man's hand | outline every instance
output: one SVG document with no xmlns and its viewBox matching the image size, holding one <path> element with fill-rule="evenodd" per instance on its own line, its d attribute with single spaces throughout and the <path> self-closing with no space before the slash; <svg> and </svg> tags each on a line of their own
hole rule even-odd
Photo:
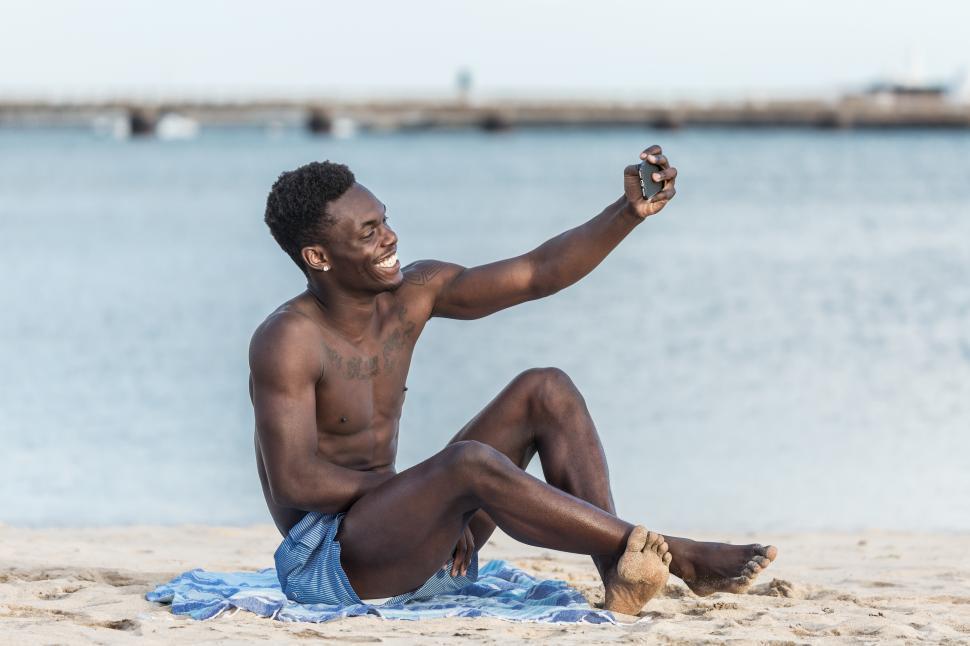
<svg viewBox="0 0 970 646">
<path fill-rule="evenodd" d="M 450 573 L 452 577 L 460 575 L 466 575 L 473 556 L 475 552 L 474 538 L 470 529 L 466 526 L 462 535 L 457 544 L 453 554 L 453 565 Z"/>
<path fill-rule="evenodd" d="M 624 191 L 627 203 L 626 208 L 631 214 L 643 219 L 660 211 L 676 195 L 675 180 L 677 173 L 677 169 L 671 166 L 658 145 L 653 145 L 642 152 L 639 157 L 649 163 L 659 166 L 661 170 L 653 172 L 652 179 L 659 182 L 663 182 L 661 191 L 648 199 L 644 199 L 639 181 L 639 169 L 638 165 L 627 166 L 624 171 Z"/>
</svg>

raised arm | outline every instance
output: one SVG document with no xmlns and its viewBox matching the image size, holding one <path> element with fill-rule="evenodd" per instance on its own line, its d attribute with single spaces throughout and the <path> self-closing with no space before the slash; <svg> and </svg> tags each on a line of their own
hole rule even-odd
<svg viewBox="0 0 970 646">
<path fill-rule="evenodd" d="M 677 170 L 670 165 L 659 146 L 652 146 L 641 153 L 640 158 L 661 168 L 654 178 L 663 182 L 662 191 L 648 200 L 643 198 L 640 187 L 637 164 L 624 169 L 624 195 L 590 220 L 551 239 L 524 255 L 472 268 L 436 261 L 421 261 L 405 268 L 405 280 L 413 284 L 427 286 L 433 297 L 432 316 L 461 319 L 479 318 L 516 304 L 550 295 L 576 282 L 591 271 L 645 218 L 658 212 L 674 197 Z"/>
<path fill-rule="evenodd" d="M 250 365 L 253 384 L 253 398 L 258 438 L 273 499 L 276 504 L 289 508 L 326 513 L 345 511 L 359 498 L 391 477 L 394 473 L 383 473 L 353 470 L 334 464 L 318 454 L 316 410 L 316 384 L 323 376 L 325 368 L 320 343 L 316 341 L 315 323 L 297 313 L 281 313 L 273 316 L 257 330 L 250 347 Z"/>
</svg>

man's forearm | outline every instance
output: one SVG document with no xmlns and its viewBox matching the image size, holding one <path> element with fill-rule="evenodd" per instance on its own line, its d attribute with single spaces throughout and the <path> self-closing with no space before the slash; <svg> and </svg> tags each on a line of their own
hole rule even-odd
<svg viewBox="0 0 970 646">
<path fill-rule="evenodd" d="M 278 494 L 274 490 L 274 498 L 278 504 L 306 511 L 315 511 L 323 513 L 334 513 L 346 511 L 360 498 L 396 475 L 393 470 L 381 471 L 364 471 L 346 468 L 329 462 L 317 459 L 299 470 L 300 474 L 290 479 Z"/>
<path fill-rule="evenodd" d="M 639 217 L 629 208 L 626 197 L 621 197 L 592 219 L 545 242 L 528 255 L 534 266 L 533 286 L 538 296 L 545 296 L 556 292 L 576 282 L 595 268 L 643 219 Z"/>
</svg>

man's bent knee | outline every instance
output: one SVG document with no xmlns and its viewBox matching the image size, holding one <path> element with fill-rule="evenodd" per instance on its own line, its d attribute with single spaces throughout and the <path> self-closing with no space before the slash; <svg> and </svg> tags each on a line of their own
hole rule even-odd
<svg viewBox="0 0 970 646">
<path fill-rule="evenodd" d="M 522 373 L 516 378 L 527 391 L 529 399 L 529 410 L 532 415 L 544 418 L 555 417 L 564 413 L 577 403 L 585 403 L 582 396 L 569 376 L 562 369 L 551 367 L 544 368 L 533 368 Z"/>
<path fill-rule="evenodd" d="M 446 465 L 457 468 L 480 467 L 498 463 L 503 460 L 509 460 L 501 452 L 485 443 L 474 440 L 462 440 L 448 445 L 441 452 Z"/>
<path fill-rule="evenodd" d="M 497 471 L 512 465 L 511 461 L 501 452 L 485 443 L 473 440 L 462 440 L 448 445 L 440 454 L 446 467 L 468 474 L 478 474 L 484 471 Z"/>
</svg>

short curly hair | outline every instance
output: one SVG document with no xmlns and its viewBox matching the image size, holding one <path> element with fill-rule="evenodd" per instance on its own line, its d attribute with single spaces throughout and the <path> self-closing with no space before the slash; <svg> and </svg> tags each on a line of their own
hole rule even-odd
<svg viewBox="0 0 970 646">
<path fill-rule="evenodd" d="M 328 240 L 327 233 L 335 218 L 327 210 L 328 204 L 342 196 L 356 181 L 353 172 L 345 165 L 328 161 L 312 162 L 291 171 L 283 172 L 273 185 L 267 198 L 264 220 L 268 226 L 273 237 L 281 247 L 306 274 L 306 269 L 301 253 L 303 247 Z"/>
</svg>

